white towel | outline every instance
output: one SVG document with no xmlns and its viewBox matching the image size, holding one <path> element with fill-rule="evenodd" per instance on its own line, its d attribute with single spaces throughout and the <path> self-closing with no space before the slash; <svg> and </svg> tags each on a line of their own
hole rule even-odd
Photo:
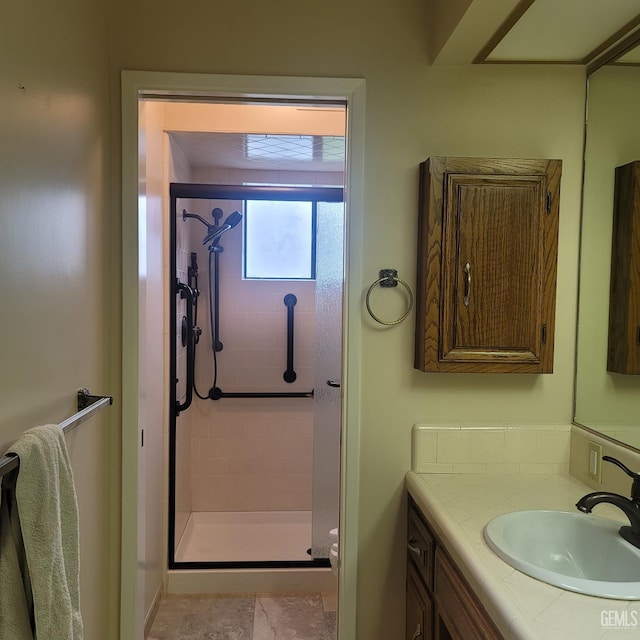
<svg viewBox="0 0 640 640">
<path fill-rule="evenodd" d="M 63 433 L 57 425 L 47 425 L 26 431 L 9 450 L 20 457 L 20 468 L 5 477 L 3 484 L 7 492 L 12 493 L 11 482 L 15 482 L 14 505 L 8 505 L 12 511 L 10 517 L 17 557 L 24 587 L 22 596 L 31 607 L 30 613 L 33 636 L 36 640 L 83 640 L 83 628 L 79 605 L 79 540 L 77 503 L 72 473 Z M 4 582 L 0 588 L 5 608 L 12 594 L 6 593 Z M 0 638 L 14 638 L 22 640 L 21 636 L 6 635 L 0 620 Z M 19 530 L 16 537 L 16 515 L 19 519 Z M 7 557 L 7 565 L 11 564 L 10 548 Z M 5 566 L 7 570 L 15 574 L 15 570 Z"/>
</svg>

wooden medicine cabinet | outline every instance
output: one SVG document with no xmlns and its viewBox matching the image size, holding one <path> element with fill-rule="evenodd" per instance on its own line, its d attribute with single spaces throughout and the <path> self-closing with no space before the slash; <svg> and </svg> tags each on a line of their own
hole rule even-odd
<svg viewBox="0 0 640 640">
<path fill-rule="evenodd" d="M 431 157 L 420 165 L 420 172 L 415 369 L 436 372 L 552 373 L 553 355 L 561 160 Z"/>
<path fill-rule="evenodd" d="M 614 205 L 610 292 L 607 371 L 625 374 L 640 374 L 640 199 L 640 161 L 635 161 L 616 168 L 615 173 Z"/>
</svg>

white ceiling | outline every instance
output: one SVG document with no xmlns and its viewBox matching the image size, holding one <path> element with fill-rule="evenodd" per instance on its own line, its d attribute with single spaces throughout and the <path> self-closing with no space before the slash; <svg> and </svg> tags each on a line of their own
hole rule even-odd
<svg viewBox="0 0 640 640">
<path fill-rule="evenodd" d="M 640 65 L 640 45 L 637 45 L 625 54 L 616 59 L 615 64 L 627 64 Z"/>
<path fill-rule="evenodd" d="M 640 37 L 640 0 L 454 0 L 426 0 L 429 11 L 429 52 L 431 63 L 438 66 L 486 63 L 550 63 L 581 64 L 591 70 L 606 60 L 618 44 L 631 34 Z"/>
<path fill-rule="evenodd" d="M 609 38 L 634 20 L 640 13 L 640 0 L 536 0 L 508 32 L 486 58 L 488 62 L 505 61 L 557 61 L 578 63 L 586 59 L 595 49 Z"/>
</svg>

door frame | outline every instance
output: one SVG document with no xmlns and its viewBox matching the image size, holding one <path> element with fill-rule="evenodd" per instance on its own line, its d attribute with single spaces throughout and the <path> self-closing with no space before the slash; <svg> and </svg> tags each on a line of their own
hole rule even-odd
<svg viewBox="0 0 640 640">
<path fill-rule="evenodd" d="M 365 85 L 364 79 L 222 75 L 129 71 L 123 71 L 121 80 L 122 92 L 122 441 L 122 524 L 120 599 L 120 637 L 141 640 L 141 623 L 145 614 L 139 594 L 139 538 L 138 509 L 144 502 L 144 488 L 140 487 L 139 378 L 139 292 L 138 245 L 139 241 L 138 186 L 138 107 L 140 98 L 160 95 L 168 99 L 195 96 L 203 98 L 292 99 L 343 100 L 347 106 L 347 158 L 345 182 L 345 278 L 343 320 L 342 414 L 340 504 L 340 542 L 341 556 L 338 583 L 338 638 L 356 638 L 357 545 L 359 501 L 359 470 L 361 325 L 362 240 L 364 179 Z"/>
</svg>

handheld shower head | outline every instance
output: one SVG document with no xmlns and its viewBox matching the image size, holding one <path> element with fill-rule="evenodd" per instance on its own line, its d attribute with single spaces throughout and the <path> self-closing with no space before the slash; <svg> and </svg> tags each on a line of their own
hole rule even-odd
<svg viewBox="0 0 640 640">
<path fill-rule="evenodd" d="M 242 221 L 242 215 L 239 211 L 235 211 L 229 215 L 225 220 L 223 224 L 225 225 L 229 224 L 229 228 L 233 228 Z"/>
<path fill-rule="evenodd" d="M 202 243 L 204 245 L 211 243 L 216 244 L 224 233 L 234 227 L 242 221 L 242 214 L 236 210 L 228 216 L 220 226 L 209 226 L 207 235 L 205 237 Z"/>
</svg>

